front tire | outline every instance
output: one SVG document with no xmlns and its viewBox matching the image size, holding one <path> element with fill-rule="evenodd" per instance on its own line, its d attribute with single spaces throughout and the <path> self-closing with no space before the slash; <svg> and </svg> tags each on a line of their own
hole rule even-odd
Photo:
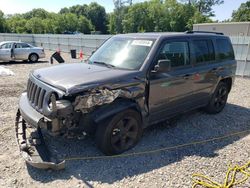
<svg viewBox="0 0 250 188">
<path fill-rule="evenodd" d="M 219 82 L 219 83 L 212 97 L 209 102 L 209 104 L 205 107 L 205 111 L 210 114 L 215 114 L 221 112 L 224 108 L 227 102 L 228 95 L 229 91 L 227 84 L 223 82 Z"/>
<path fill-rule="evenodd" d="M 32 64 L 33 63 L 37 62 L 39 58 L 37 54 L 33 53 L 29 55 L 29 60 Z"/>
<path fill-rule="evenodd" d="M 113 117 L 107 119 L 105 123 L 103 124 L 99 124 L 97 128 L 96 135 L 96 143 L 98 147 L 104 154 L 109 155 L 115 155 L 120 154 L 130 149 L 136 145 L 140 138 L 142 134 L 142 123 L 140 115 L 137 111 L 129 109 L 119 113 Z"/>
</svg>

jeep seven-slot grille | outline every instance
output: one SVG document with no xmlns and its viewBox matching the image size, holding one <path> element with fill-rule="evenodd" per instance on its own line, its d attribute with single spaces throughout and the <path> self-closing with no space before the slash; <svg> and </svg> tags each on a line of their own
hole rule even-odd
<svg viewBox="0 0 250 188">
<path fill-rule="evenodd" d="M 41 110 L 43 106 L 43 101 L 45 96 L 46 90 L 40 87 L 34 83 L 29 79 L 28 81 L 27 88 L 27 95 L 28 99 L 33 107 L 37 109 L 37 110 Z"/>
</svg>

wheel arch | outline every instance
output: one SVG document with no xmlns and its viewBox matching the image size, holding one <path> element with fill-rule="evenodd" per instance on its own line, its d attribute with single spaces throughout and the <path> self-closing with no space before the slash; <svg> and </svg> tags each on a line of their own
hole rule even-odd
<svg viewBox="0 0 250 188">
<path fill-rule="evenodd" d="M 224 82 L 228 87 L 229 90 L 227 91 L 230 92 L 232 87 L 233 81 L 234 80 L 230 77 L 225 77 L 227 78 L 223 78 L 219 81 L 222 82 Z"/>
<path fill-rule="evenodd" d="M 95 123 L 97 124 L 104 120 L 105 120 L 110 117 L 116 114 L 128 109 L 132 109 L 138 112 L 141 118 L 142 118 L 142 116 L 139 105 L 136 102 L 136 101 L 128 99 L 119 98 L 110 104 L 104 105 L 95 110 L 91 113 L 91 116 Z M 142 120 L 143 122 L 143 119 Z"/>
<path fill-rule="evenodd" d="M 30 56 L 34 54 L 37 55 L 38 59 L 39 59 L 39 54 L 36 52 L 30 52 L 28 56 L 28 59 L 30 59 Z"/>
</svg>

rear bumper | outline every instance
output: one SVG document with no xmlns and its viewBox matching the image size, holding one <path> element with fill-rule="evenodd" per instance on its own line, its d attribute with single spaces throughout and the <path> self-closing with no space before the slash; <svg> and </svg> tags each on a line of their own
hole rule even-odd
<svg viewBox="0 0 250 188">
<path fill-rule="evenodd" d="M 57 157 L 52 155 L 45 143 L 41 130 L 40 125 L 44 120 L 44 116 L 31 107 L 27 98 L 27 94 L 23 93 L 20 99 L 19 104 L 19 109 L 17 113 L 16 118 L 15 126 L 17 143 L 18 143 L 22 157 L 24 158 L 27 163 L 36 168 L 45 169 L 49 169 L 60 170 L 65 168 L 65 161 L 57 159 Z M 27 129 L 33 129 L 29 136 Z"/>
</svg>

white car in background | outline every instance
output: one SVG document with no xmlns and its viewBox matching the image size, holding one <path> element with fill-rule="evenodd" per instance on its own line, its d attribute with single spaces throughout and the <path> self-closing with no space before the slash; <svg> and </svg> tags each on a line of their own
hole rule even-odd
<svg viewBox="0 0 250 188">
<path fill-rule="evenodd" d="M 31 62 L 36 62 L 41 58 L 45 58 L 45 56 L 44 49 L 40 47 L 35 47 L 27 43 L 21 42 L 11 41 L 8 41 L 4 42 L 0 42 L 0 61 L 12 61 L 21 60 L 25 61 L 28 60 Z"/>
</svg>

